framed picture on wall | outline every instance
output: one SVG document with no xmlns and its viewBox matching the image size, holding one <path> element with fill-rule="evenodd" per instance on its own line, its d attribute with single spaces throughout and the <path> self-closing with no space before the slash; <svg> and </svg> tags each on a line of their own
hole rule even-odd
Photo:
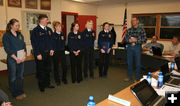
<svg viewBox="0 0 180 106">
<path fill-rule="evenodd" d="M 22 7 L 21 0 L 8 0 L 8 6 L 11 7 Z"/>
<path fill-rule="evenodd" d="M 0 6 L 3 6 L 3 0 L 0 0 Z"/>
<path fill-rule="evenodd" d="M 37 26 L 39 22 L 38 21 L 38 17 L 43 14 L 43 15 L 47 15 L 49 19 L 50 15 L 47 13 L 39 13 L 27 12 L 26 15 L 26 25 L 28 30 L 32 30 Z"/>
<path fill-rule="evenodd" d="M 41 0 L 41 9 L 44 10 L 51 10 L 51 0 Z"/>
<path fill-rule="evenodd" d="M 28 8 L 33 9 L 37 9 L 37 0 L 25 0 L 25 7 Z"/>
</svg>

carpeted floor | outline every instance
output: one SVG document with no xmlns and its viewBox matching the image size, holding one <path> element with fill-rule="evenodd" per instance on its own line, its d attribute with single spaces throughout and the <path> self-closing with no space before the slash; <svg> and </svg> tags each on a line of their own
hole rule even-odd
<svg viewBox="0 0 180 106">
<path fill-rule="evenodd" d="M 86 102 L 88 101 L 88 97 L 92 95 L 95 99 L 95 102 L 98 103 L 107 98 L 109 94 L 114 94 L 120 91 L 128 86 L 134 82 L 132 81 L 128 82 L 124 82 L 123 80 L 126 76 L 127 70 L 127 65 L 114 64 L 109 67 L 109 69 L 108 78 L 99 78 L 98 75 L 98 68 L 96 67 L 94 71 L 95 71 L 95 79 L 91 79 L 85 80 L 79 84 L 72 84 L 71 81 L 70 73 L 70 69 L 68 69 L 68 84 L 66 85 L 62 84 L 54 89 L 47 89 L 46 88 L 45 93 L 41 93 L 38 88 L 37 84 L 37 80 L 34 75 L 29 75 L 24 77 L 24 88 L 26 95 L 27 93 L 27 98 L 20 100 L 13 99 L 10 94 L 8 88 L 8 80 L 7 75 L 0 75 L 0 88 L 4 90 L 9 96 L 10 100 L 13 104 L 15 106 L 86 106 Z M 54 83 L 53 76 L 51 76 L 51 81 L 53 85 L 55 85 Z"/>
</svg>

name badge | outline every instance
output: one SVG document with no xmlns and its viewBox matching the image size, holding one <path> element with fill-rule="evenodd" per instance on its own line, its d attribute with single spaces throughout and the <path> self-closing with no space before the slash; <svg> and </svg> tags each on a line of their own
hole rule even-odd
<svg viewBox="0 0 180 106">
<path fill-rule="evenodd" d="M 64 36 L 61 36 L 61 40 L 64 40 Z"/>
<path fill-rule="evenodd" d="M 95 36 L 95 33 L 92 33 L 93 36 Z"/>
<path fill-rule="evenodd" d="M 78 35 L 78 39 L 81 39 L 81 35 Z"/>
<path fill-rule="evenodd" d="M 51 35 L 51 31 L 48 31 L 49 35 Z"/>
<path fill-rule="evenodd" d="M 86 37 L 89 37 L 88 33 L 87 35 L 86 33 Z"/>
<path fill-rule="evenodd" d="M 22 36 L 19 36 L 19 39 L 22 40 Z"/>
<path fill-rule="evenodd" d="M 40 36 L 44 35 L 44 33 L 40 32 L 39 33 Z"/>
<path fill-rule="evenodd" d="M 111 34 L 107 35 L 110 37 L 108 38 L 111 38 Z"/>
</svg>

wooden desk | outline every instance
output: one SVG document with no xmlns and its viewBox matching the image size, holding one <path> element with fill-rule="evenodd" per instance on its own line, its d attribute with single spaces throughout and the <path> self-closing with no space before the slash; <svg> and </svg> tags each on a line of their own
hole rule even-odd
<svg viewBox="0 0 180 106">
<path fill-rule="evenodd" d="M 117 93 L 112 96 L 114 96 L 118 98 L 126 100 L 130 102 L 132 103 L 129 105 L 134 106 L 143 106 L 141 104 L 133 94 L 130 90 L 130 87 L 134 85 L 135 84 L 137 83 L 135 83 L 130 86 Z M 116 103 L 107 99 L 105 99 L 105 100 L 97 104 L 96 106 L 123 106 L 123 105 Z"/>
</svg>

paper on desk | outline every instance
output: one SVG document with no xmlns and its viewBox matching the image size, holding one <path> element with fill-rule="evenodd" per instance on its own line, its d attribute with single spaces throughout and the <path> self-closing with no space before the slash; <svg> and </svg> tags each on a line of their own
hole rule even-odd
<svg viewBox="0 0 180 106">
<path fill-rule="evenodd" d="M 108 98 L 108 100 L 110 100 L 117 103 L 121 104 L 125 106 L 130 106 L 131 102 L 121 99 L 111 95 L 109 95 Z"/>
<path fill-rule="evenodd" d="M 179 75 L 180 77 L 180 72 L 174 71 L 170 72 L 174 75 Z"/>
<path fill-rule="evenodd" d="M 69 51 L 65 51 L 66 56 L 67 55 L 71 53 Z"/>
<path fill-rule="evenodd" d="M 21 60 L 24 58 L 24 49 L 17 51 L 17 58 Z"/>
<path fill-rule="evenodd" d="M 164 96 L 165 96 L 165 92 L 168 91 L 180 91 L 180 88 L 170 86 L 166 85 L 163 85 L 163 87 L 159 89 L 156 89 L 155 87 L 155 91 L 159 94 L 157 95 Z"/>
</svg>

